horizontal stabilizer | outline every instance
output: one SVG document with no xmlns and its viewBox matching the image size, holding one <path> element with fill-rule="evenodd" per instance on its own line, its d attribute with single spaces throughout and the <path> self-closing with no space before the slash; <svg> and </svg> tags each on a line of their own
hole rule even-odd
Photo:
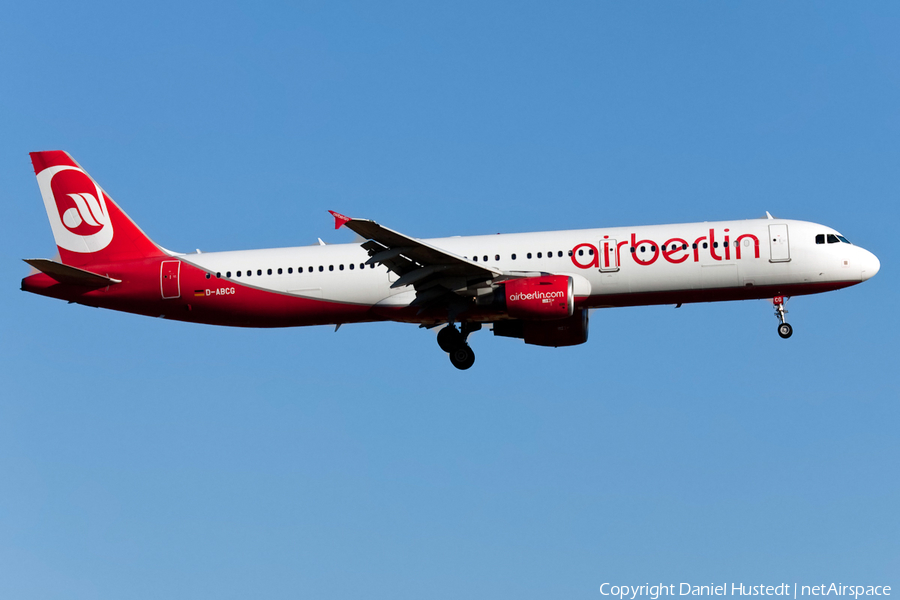
<svg viewBox="0 0 900 600">
<path fill-rule="evenodd" d="M 107 286 L 114 284 L 121 283 L 121 280 L 115 279 L 102 275 L 47 259 L 23 259 L 25 262 L 59 282 L 64 284 L 79 285 L 87 287 L 96 288 Z"/>
</svg>

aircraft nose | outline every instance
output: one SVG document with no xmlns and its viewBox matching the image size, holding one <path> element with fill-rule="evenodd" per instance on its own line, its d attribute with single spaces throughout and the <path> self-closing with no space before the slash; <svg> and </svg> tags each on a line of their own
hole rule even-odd
<svg viewBox="0 0 900 600">
<path fill-rule="evenodd" d="M 862 266 L 861 275 L 862 281 L 868 280 L 876 274 L 877 274 L 880 269 L 880 261 L 874 254 L 866 250 L 863 250 L 863 256 L 861 262 Z"/>
</svg>

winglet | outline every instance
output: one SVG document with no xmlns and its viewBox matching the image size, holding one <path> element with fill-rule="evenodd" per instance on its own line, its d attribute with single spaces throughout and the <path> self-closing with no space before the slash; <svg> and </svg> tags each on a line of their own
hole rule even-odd
<svg viewBox="0 0 900 600">
<path fill-rule="evenodd" d="M 335 229 L 339 229 L 343 225 L 351 220 L 350 218 L 343 215 L 334 211 L 328 211 L 335 219 Z"/>
</svg>

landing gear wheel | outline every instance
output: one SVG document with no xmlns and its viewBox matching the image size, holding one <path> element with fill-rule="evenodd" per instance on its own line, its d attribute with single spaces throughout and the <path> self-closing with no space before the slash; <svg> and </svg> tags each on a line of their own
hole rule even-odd
<svg viewBox="0 0 900 600">
<path fill-rule="evenodd" d="M 773 304 L 775 308 L 775 315 L 779 320 L 780 322 L 777 329 L 779 335 L 783 340 L 792 336 L 792 326 L 786 322 L 785 314 L 788 312 L 785 308 L 785 298 L 781 296 L 776 296 L 773 300 Z"/>
<path fill-rule="evenodd" d="M 461 345 L 465 345 L 465 341 L 460 332 L 453 325 L 449 325 L 439 331 L 437 335 L 437 341 L 441 349 L 445 352 L 452 354 L 453 350 Z"/>
<path fill-rule="evenodd" d="M 468 344 L 464 344 L 453 349 L 449 352 L 450 356 L 450 360 L 454 367 L 461 370 L 466 370 L 473 366 L 475 359 L 474 352 Z"/>
</svg>

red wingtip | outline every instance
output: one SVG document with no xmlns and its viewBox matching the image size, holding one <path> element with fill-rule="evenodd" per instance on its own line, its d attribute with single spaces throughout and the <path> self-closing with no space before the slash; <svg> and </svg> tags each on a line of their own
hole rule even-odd
<svg viewBox="0 0 900 600">
<path fill-rule="evenodd" d="M 351 220 L 350 218 L 334 211 L 328 211 L 335 219 L 335 229 L 339 229 L 343 225 Z"/>
</svg>

